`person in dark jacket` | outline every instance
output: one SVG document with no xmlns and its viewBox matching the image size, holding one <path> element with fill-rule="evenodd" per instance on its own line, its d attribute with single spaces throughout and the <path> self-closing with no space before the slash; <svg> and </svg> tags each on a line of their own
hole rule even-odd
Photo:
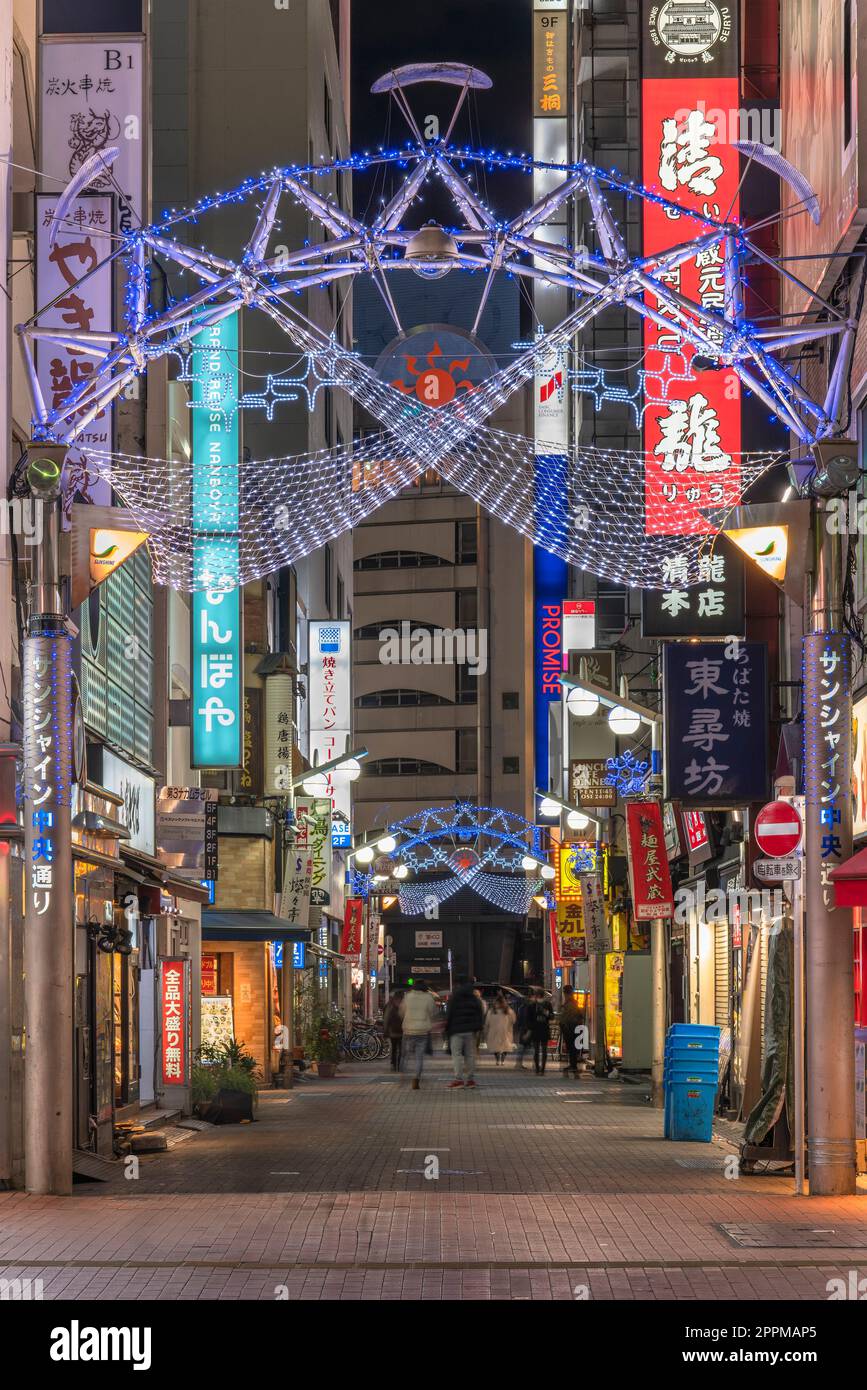
<svg viewBox="0 0 867 1390">
<path fill-rule="evenodd" d="M 449 1084 L 451 1088 L 466 1086 L 473 1089 L 476 1085 L 474 1074 L 476 1036 L 482 1029 L 484 1021 L 484 1008 L 480 996 L 473 983 L 463 977 L 449 1000 L 445 1022 L 445 1032 L 448 1039 L 454 1067 L 454 1080 Z"/>
<path fill-rule="evenodd" d="M 383 1015 L 383 1029 L 385 1036 L 389 1039 L 391 1051 L 390 1061 L 392 1070 L 400 1071 L 403 1036 L 403 1026 L 400 1006 L 404 998 L 404 990 L 397 990 L 390 997 Z"/>
<path fill-rule="evenodd" d="M 563 988 L 563 1002 L 558 1017 L 560 1032 L 566 1051 L 566 1066 L 563 1073 L 568 1076 L 571 1072 L 573 1077 L 577 1077 L 578 1051 L 576 1030 L 582 1022 L 582 1015 L 571 987 L 567 986 Z"/>
<path fill-rule="evenodd" d="M 535 994 L 535 1000 L 531 1017 L 531 1032 L 534 1054 L 534 1065 L 535 1073 L 544 1075 L 545 1071 L 550 1033 L 550 1023 L 553 1016 L 552 1006 L 541 989 L 536 989 Z"/>
<path fill-rule="evenodd" d="M 527 1050 L 532 1042 L 532 1022 L 535 1012 L 535 1002 L 534 991 L 529 996 L 523 1000 L 518 1010 L 516 1027 L 517 1049 L 516 1069 L 525 1069 L 525 1058 Z"/>
</svg>

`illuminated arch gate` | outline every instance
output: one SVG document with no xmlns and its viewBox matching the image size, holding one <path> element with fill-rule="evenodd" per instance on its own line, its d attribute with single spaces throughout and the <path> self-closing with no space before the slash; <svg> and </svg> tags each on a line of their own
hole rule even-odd
<svg viewBox="0 0 867 1390">
<path fill-rule="evenodd" d="M 546 855 L 541 845 L 542 829 L 517 814 L 500 808 L 479 807 L 472 803 L 459 802 L 451 806 L 428 809 L 389 826 L 389 832 L 398 842 L 394 855 L 407 869 L 415 881 L 402 883 L 398 894 L 401 913 L 410 917 L 424 917 L 466 888 L 505 913 L 526 916 L 534 896 L 544 891 L 544 882 L 540 874 L 523 868 L 523 858 L 534 858 L 540 869 Z M 373 874 L 354 873 L 353 890 L 367 895 Z"/>
<path fill-rule="evenodd" d="M 850 305 L 831 304 L 802 284 L 791 267 L 775 263 L 740 223 L 713 218 L 615 173 L 584 163 L 553 165 L 450 143 L 455 120 L 470 90 L 491 86 L 488 77 L 467 65 L 438 63 L 397 70 L 374 84 L 374 91 L 389 92 L 409 125 L 410 139 L 398 148 L 315 166 L 277 169 L 122 238 L 109 257 L 125 272 L 125 316 L 122 328 L 101 334 L 74 323 L 60 328 L 42 321 L 49 305 L 18 328 L 34 405 L 33 437 L 70 443 L 157 358 L 173 353 L 189 378 L 190 339 L 246 308 L 266 314 L 298 349 L 301 373 L 274 376 L 240 405 L 272 411 L 293 392 L 312 400 L 323 385 L 344 389 L 382 424 L 383 434 L 355 445 L 298 457 L 243 462 L 237 471 L 240 505 L 237 562 L 230 583 L 244 583 L 301 557 L 358 523 L 430 467 L 501 520 L 574 565 L 630 585 L 660 586 L 671 538 L 644 535 L 643 456 L 571 449 L 549 495 L 535 465 L 539 455 L 563 454 L 562 446 L 492 430 L 487 421 L 508 397 L 565 353 L 587 323 L 612 304 L 675 326 L 681 371 L 684 352 L 731 371 L 806 446 L 846 428 L 848 382 L 864 277 L 852 286 Z M 559 324 L 549 325 L 471 393 L 460 392 L 434 409 L 390 384 L 310 320 L 294 302 L 304 290 L 368 276 L 402 332 L 389 282 L 406 271 L 434 279 L 451 272 L 480 277 L 476 326 L 497 274 L 557 284 L 570 290 L 575 306 Z M 95 455 L 90 462 L 107 476 L 142 528 L 148 530 L 157 579 L 182 589 L 214 588 L 214 577 L 196 574 L 193 557 L 209 536 L 191 527 L 191 467 L 182 461 Z M 610 204 L 625 195 L 662 205 L 690 233 L 677 247 L 631 260 Z M 744 290 L 755 265 L 795 281 L 812 302 L 813 321 L 791 324 L 770 310 L 758 324 L 747 319 Z M 315 185 L 324 178 L 380 168 L 398 175 L 397 189 L 370 221 L 361 221 Z M 503 169 L 531 174 L 538 169 L 562 177 L 553 189 L 510 220 L 499 219 L 479 192 L 483 177 Z M 406 97 L 407 88 L 432 80 L 459 88 L 456 108 L 443 139 L 424 140 Z M 710 308 L 670 287 L 679 265 L 718 247 L 726 289 L 722 308 Z M 233 261 L 196 244 L 197 228 L 227 204 L 251 204 L 250 235 Z M 89 362 L 77 386 L 48 403 L 37 371 L 36 348 L 50 352 L 53 343 Z M 599 253 L 544 240 L 544 225 L 575 199 L 584 200 L 596 229 Z M 275 256 L 268 251 L 286 198 L 298 204 L 323 227 L 323 239 Z M 816 196 L 791 164 L 763 146 L 737 145 L 748 160 L 766 164 L 797 193 L 797 213 L 820 220 Z M 827 391 L 815 400 L 800 380 L 799 347 L 827 339 L 838 342 Z M 445 187 L 459 215 L 455 226 L 407 226 L 407 219 L 431 181 Z M 80 192 L 106 173 L 117 151 L 105 149 L 86 162 L 58 200 L 54 224 L 60 229 Z M 731 507 L 771 458 L 741 459 L 736 493 L 720 471 L 714 508 Z M 184 293 L 166 305 L 152 291 L 153 259 L 172 266 Z M 687 583 L 697 580 L 706 536 L 678 535 Z M 612 400 L 597 371 L 567 372 L 562 386 Z M 665 360 L 645 365 L 663 400 L 672 374 Z M 86 268 L 71 290 L 95 272 Z"/>
<path fill-rule="evenodd" d="M 464 971 L 487 980 L 510 978 L 509 953 L 516 949 L 519 930 L 535 896 L 544 892 L 545 884 L 539 872 L 525 870 L 521 862 L 529 856 L 543 863 L 542 828 L 505 809 L 459 802 L 452 805 L 427 809 L 388 826 L 398 843 L 392 857 L 407 867 L 412 878 L 401 883 L 397 907 L 384 914 L 386 931 L 393 931 L 397 960 L 396 985 L 415 975 L 431 984 L 436 974 L 444 984 L 447 971 L 446 948 L 453 950 L 453 977 Z M 352 891 L 368 892 L 370 875 L 355 874 Z M 428 942 L 415 934 L 426 931 L 448 934 Z"/>
</svg>

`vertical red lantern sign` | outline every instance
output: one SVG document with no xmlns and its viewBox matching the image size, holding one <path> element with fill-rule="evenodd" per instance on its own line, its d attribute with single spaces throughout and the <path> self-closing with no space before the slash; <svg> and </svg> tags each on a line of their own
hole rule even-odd
<svg viewBox="0 0 867 1390">
<path fill-rule="evenodd" d="M 693 3 L 676 0 L 654 5 L 645 1 L 642 8 L 642 183 L 672 203 L 718 221 L 735 221 L 739 211 L 740 156 L 728 138 L 738 139 L 739 73 L 737 6 L 709 0 Z M 676 535 L 699 533 L 710 529 L 701 509 L 738 503 L 741 490 L 741 411 L 739 379 L 731 369 L 696 370 L 692 360 L 701 350 L 683 341 L 671 309 L 646 290 L 644 299 L 663 321 L 644 319 L 646 409 L 644 419 L 645 482 L 645 523 L 647 534 Z M 707 310 L 723 313 L 725 294 L 722 238 L 657 275 L 669 290 L 699 303 Z M 643 247 L 645 256 L 688 242 L 708 230 L 701 220 L 645 198 L 643 202 Z M 716 330 L 708 330 L 712 353 Z"/>
</svg>

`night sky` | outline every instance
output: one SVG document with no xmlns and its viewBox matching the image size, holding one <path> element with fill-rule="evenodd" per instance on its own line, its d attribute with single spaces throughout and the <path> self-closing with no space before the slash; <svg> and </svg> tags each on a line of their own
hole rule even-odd
<svg viewBox="0 0 867 1390">
<path fill-rule="evenodd" d="M 439 60 L 470 63 L 482 69 L 493 80 L 493 89 L 472 94 L 459 119 L 454 138 L 489 148 L 530 153 L 531 4 L 526 0 L 445 0 L 429 6 L 387 3 L 383 0 L 354 0 L 352 7 L 352 147 L 357 152 L 386 143 L 387 119 L 391 116 L 390 144 L 402 141 L 408 129 L 390 97 L 370 94 L 371 83 L 391 68 L 414 62 Z M 459 89 L 426 85 L 409 89 L 410 103 L 418 118 L 432 112 L 440 116 L 443 132 Z M 495 185 L 489 175 L 488 188 L 496 211 L 516 211 L 526 202 L 528 180 L 498 177 Z M 426 217 L 441 210 L 426 207 Z"/>
</svg>

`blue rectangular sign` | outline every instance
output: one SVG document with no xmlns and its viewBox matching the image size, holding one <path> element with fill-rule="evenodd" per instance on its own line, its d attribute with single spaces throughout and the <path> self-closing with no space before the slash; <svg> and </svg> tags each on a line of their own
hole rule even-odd
<svg viewBox="0 0 867 1390">
<path fill-rule="evenodd" d="M 292 942 L 292 961 L 294 969 L 304 969 L 306 965 L 306 943 L 302 942 Z"/>
<path fill-rule="evenodd" d="M 732 640 L 666 645 L 664 655 L 665 750 L 666 798 L 680 800 L 687 806 L 721 806 L 768 799 L 768 667 L 766 643 Z"/>
<path fill-rule="evenodd" d="M 193 538 L 192 693 L 191 708 L 192 766 L 201 769 L 240 768 L 243 764 L 243 680 L 242 603 L 239 579 L 239 459 L 238 398 L 238 314 L 233 314 L 195 334 L 192 339 L 192 520 Z"/>
</svg>

